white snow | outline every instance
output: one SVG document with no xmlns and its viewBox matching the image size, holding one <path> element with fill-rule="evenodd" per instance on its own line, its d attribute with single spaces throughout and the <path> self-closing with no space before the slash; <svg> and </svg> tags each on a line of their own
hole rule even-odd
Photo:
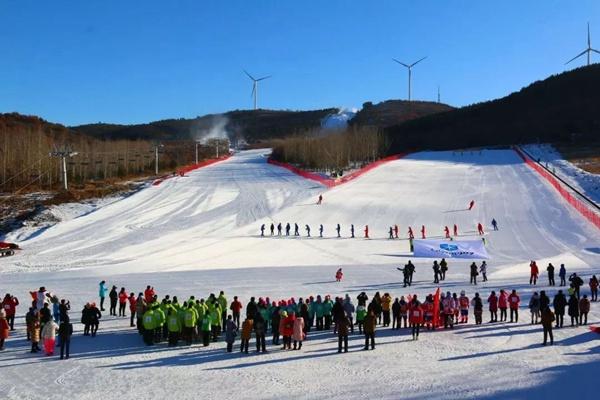
<svg viewBox="0 0 600 400">
<path fill-rule="evenodd" d="M 77 322 L 83 303 L 97 300 L 97 284 L 101 279 L 137 293 L 150 283 L 162 295 L 203 296 L 223 289 L 230 300 L 237 294 L 245 304 L 251 296 L 269 296 L 274 299 L 321 294 L 335 295 L 388 292 L 394 297 L 416 292 L 420 297 L 433 292 L 431 260 L 413 260 L 418 268 L 413 288 L 403 288 L 397 267 L 409 258 L 407 240 L 386 240 L 388 227 L 397 223 L 404 238 L 409 224 L 416 234 L 423 223 L 431 236 L 441 236 L 445 225 L 458 224 L 462 238 L 474 238 L 477 221 L 488 227 L 492 217 L 499 222 L 500 230 L 487 232 L 489 282 L 474 287 L 468 285 L 468 261 L 452 261 L 443 289 L 473 295 L 477 289 L 485 299 L 491 290 L 516 288 L 523 298 L 520 324 L 465 325 L 450 331 L 422 332 L 418 343 L 409 339 L 409 331 L 378 330 L 376 351 L 362 352 L 363 337 L 351 335 L 349 355 L 337 355 L 337 337 L 321 332 L 310 335 L 301 351 L 285 352 L 270 346 L 268 355 L 226 354 L 222 342 L 208 347 L 146 348 L 124 319 L 103 317 L 98 338 L 80 337 L 81 325 L 72 341 L 72 359 L 62 362 L 27 353 L 22 318 L 17 319 L 18 330 L 0 356 L 0 398 L 181 398 L 379 398 L 383 399 L 468 398 L 544 399 L 576 394 L 580 399 L 597 396 L 596 374 L 600 365 L 600 336 L 583 327 L 555 330 L 555 347 L 541 347 L 541 326 L 529 326 L 526 305 L 533 290 L 556 291 L 546 286 L 545 265 L 565 263 L 569 273 L 577 271 L 586 279 L 600 272 L 600 238 L 599 231 L 573 210 L 510 149 L 460 155 L 449 152 L 422 152 L 384 165 L 347 184 L 329 190 L 265 162 L 266 150 L 241 152 L 226 161 L 169 180 L 77 218 L 62 222 L 20 243 L 24 250 L 14 257 L 0 259 L 0 294 L 8 291 L 20 297 L 19 315 L 24 314 L 28 291 L 43 285 L 73 303 L 72 317 Z M 303 237 L 260 237 L 259 224 L 298 222 Z M 539 287 L 528 286 L 528 262 L 535 258 L 543 271 Z M 349 223 L 354 223 L 358 237 L 367 223 L 372 239 L 349 239 Z M 335 283 L 334 272 L 340 265 L 345 270 L 344 282 Z M 592 305 L 590 323 L 600 322 L 598 304 Z M 335 238 L 334 226 L 341 223 L 343 239 Z M 326 238 L 317 238 L 319 223 L 324 224 Z M 312 238 L 305 238 L 304 225 L 310 223 Z M 477 202 L 473 211 L 465 210 L 471 198 Z M 314 204 L 320 192 L 325 197 L 322 206 Z"/>
<path fill-rule="evenodd" d="M 600 204 L 600 175 L 587 172 L 568 161 L 564 159 L 562 155 L 550 144 L 543 144 L 539 145 L 529 145 L 523 146 L 527 152 L 533 156 L 536 160 L 539 159 L 541 163 L 582 193 L 592 199 L 596 204 Z"/>
</svg>

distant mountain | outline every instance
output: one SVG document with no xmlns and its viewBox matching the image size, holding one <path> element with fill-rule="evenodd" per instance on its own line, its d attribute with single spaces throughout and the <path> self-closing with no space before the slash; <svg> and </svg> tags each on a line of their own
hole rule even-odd
<svg viewBox="0 0 600 400">
<path fill-rule="evenodd" d="M 232 140 L 243 139 L 249 143 L 254 143 L 264 140 L 283 137 L 319 128 L 323 119 L 329 115 L 338 113 L 338 109 L 333 108 L 309 111 L 245 110 L 237 110 L 219 114 L 208 115 L 191 119 L 172 119 L 134 125 L 120 125 L 99 123 L 72 127 L 73 130 L 98 138 L 111 139 L 179 140 L 190 139 L 201 139 L 207 137 L 227 137 Z"/>
<path fill-rule="evenodd" d="M 453 110 L 454 108 L 446 104 L 433 102 L 421 101 L 388 100 L 375 104 L 368 102 L 363 104 L 363 107 L 350 122 L 351 125 L 386 127 L 397 125 L 406 121 L 437 113 Z"/>
<path fill-rule="evenodd" d="M 446 112 L 434 114 L 389 127 L 385 130 L 390 140 L 390 154 L 409 150 L 432 149 L 453 149 L 465 147 L 507 145 L 540 141 L 545 142 L 583 141 L 596 140 L 600 137 L 600 68 L 600 63 L 552 76 L 542 81 L 538 81 L 501 99 L 480 103 Z"/>
</svg>

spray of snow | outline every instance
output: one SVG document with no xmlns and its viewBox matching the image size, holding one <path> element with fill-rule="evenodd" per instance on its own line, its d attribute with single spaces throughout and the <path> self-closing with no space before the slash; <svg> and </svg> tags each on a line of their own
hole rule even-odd
<svg viewBox="0 0 600 400">
<path fill-rule="evenodd" d="M 215 115 L 210 118 L 207 124 L 205 120 L 192 126 L 192 137 L 197 141 L 204 143 L 211 139 L 229 139 L 230 137 L 227 127 L 229 120 L 225 115 Z"/>
<path fill-rule="evenodd" d="M 340 108 L 337 113 L 328 115 L 322 119 L 321 124 L 321 128 L 329 130 L 341 130 L 347 127 L 348 123 L 356 114 L 358 110 L 357 108 L 350 108 L 352 109 L 344 108 Z"/>
</svg>

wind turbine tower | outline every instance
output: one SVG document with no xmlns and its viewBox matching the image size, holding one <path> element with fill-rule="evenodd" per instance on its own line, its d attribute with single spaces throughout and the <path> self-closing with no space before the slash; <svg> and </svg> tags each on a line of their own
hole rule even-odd
<svg viewBox="0 0 600 400">
<path fill-rule="evenodd" d="M 396 59 L 392 59 L 394 61 L 408 69 L 408 100 L 410 103 L 411 99 L 411 84 L 412 68 L 417 64 L 427 58 L 426 56 L 411 64 L 406 64 Z"/>
<path fill-rule="evenodd" d="M 597 50 L 592 48 L 591 45 L 590 30 L 589 23 L 588 21 L 587 42 L 587 48 L 579 54 L 567 62 L 566 61 L 565 65 L 570 63 L 571 62 L 587 53 L 587 65 L 589 66 L 591 62 L 591 53 L 594 52 L 600 54 L 600 51 Z"/>
<path fill-rule="evenodd" d="M 258 82 L 267 79 L 271 77 L 271 75 L 263 77 L 256 79 L 245 70 L 244 69 L 245 74 L 252 80 L 253 84 L 253 86 L 251 96 L 253 97 L 254 105 L 254 110 L 257 110 L 257 106 L 258 88 Z"/>
</svg>

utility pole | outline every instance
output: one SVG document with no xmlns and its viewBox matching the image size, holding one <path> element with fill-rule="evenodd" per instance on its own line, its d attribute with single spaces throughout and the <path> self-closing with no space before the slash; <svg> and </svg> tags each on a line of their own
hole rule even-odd
<svg viewBox="0 0 600 400">
<path fill-rule="evenodd" d="M 155 175 L 158 175 L 159 171 L 159 148 L 165 147 L 164 146 L 164 145 L 157 142 L 156 142 L 154 146 L 155 154 Z"/>
<path fill-rule="evenodd" d="M 61 163 L 63 179 L 64 187 L 65 191 L 68 190 L 68 186 L 67 167 L 66 159 L 77 155 L 79 153 L 71 150 L 69 146 L 65 146 L 62 150 L 55 148 L 55 150 L 49 153 L 49 157 L 61 158 Z"/>
<path fill-rule="evenodd" d="M 195 144 L 195 164 L 198 164 L 198 150 L 199 142 L 196 141 Z"/>
<path fill-rule="evenodd" d="M 218 160 L 219 156 L 219 147 L 220 141 L 218 138 L 216 141 L 216 157 Z"/>
<path fill-rule="evenodd" d="M 438 84 L 437 90 L 438 88 L 437 95 L 437 102 L 440 103 L 441 103 L 440 96 L 440 87 Z"/>
</svg>

